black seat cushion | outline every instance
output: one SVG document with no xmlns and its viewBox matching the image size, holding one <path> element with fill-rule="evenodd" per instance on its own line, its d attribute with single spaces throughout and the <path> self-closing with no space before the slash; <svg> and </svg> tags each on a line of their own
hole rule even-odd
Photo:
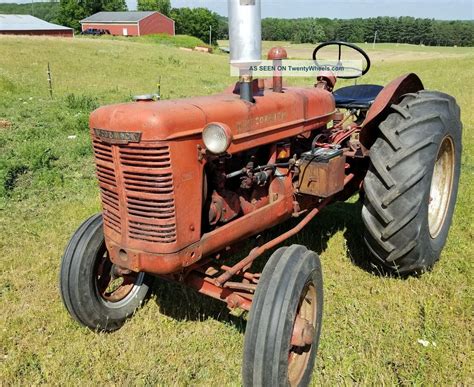
<svg viewBox="0 0 474 387">
<path fill-rule="evenodd" d="M 354 85 L 352 86 L 344 87 L 337 90 L 333 93 L 336 102 L 336 106 L 342 108 L 353 108 L 362 109 L 369 108 L 383 88 L 383 86 L 375 85 Z"/>
</svg>

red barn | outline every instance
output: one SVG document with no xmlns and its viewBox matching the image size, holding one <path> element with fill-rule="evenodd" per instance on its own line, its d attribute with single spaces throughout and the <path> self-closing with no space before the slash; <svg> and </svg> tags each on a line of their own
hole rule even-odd
<svg viewBox="0 0 474 387">
<path fill-rule="evenodd" d="M 43 35 L 59 37 L 74 37 L 74 32 L 72 28 L 65 27 L 60 25 L 49 23 L 41 19 L 31 16 L 32 15 L 0 14 L 0 35 Z"/>
<path fill-rule="evenodd" d="M 109 31 L 111 35 L 134 36 L 138 36 L 152 34 L 158 34 L 163 33 L 175 36 L 175 21 L 158 12 L 152 11 L 143 12 L 137 11 L 135 12 L 100 12 L 90 16 L 80 21 L 83 31 L 90 29 L 101 29 Z"/>
</svg>

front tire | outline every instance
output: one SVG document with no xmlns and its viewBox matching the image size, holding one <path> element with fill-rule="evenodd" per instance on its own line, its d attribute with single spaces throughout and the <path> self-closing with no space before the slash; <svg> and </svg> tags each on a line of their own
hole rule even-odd
<svg viewBox="0 0 474 387">
<path fill-rule="evenodd" d="M 117 267 L 109 260 L 104 238 L 102 214 L 97 214 L 85 221 L 74 234 L 67 247 L 61 262 L 60 279 L 60 290 L 63 302 L 70 315 L 81 324 L 95 330 L 106 331 L 113 331 L 119 329 L 124 323 L 140 306 L 148 294 L 150 278 L 144 273 L 134 273 Z"/>
<path fill-rule="evenodd" d="M 408 94 L 399 105 L 392 105 L 393 111 L 380 126 L 381 135 L 370 150 L 371 166 L 364 181 L 365 196 L 362 216 L 365 226 L 365 241 L 374 258 L 388 268 L 402 275 L 419 274 L 431 268 L 439 258 L 447 238 L 455 206 L 459 182 L 461 159 L 461 139 L 462 125 L 460 119 L 460 110 L 453 97 L 439 92 L 421 91 L 415 94 Z"/>
<path fill-rule="evenodd" d="M 243 366 L 243 386 L 306 386 L 310 382 L 320 337 L 323 307 L 323 294 L 321 265 L 318 255 L 302 246 L 293 245 L 278 250 L 272 255 L 264 269 L 253 300 L 245 335 Z"/>
</svg>

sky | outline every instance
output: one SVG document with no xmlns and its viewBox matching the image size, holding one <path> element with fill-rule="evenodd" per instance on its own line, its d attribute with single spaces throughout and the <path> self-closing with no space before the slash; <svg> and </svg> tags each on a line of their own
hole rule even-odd
<svg viewBox="0 0 474 387">
<path fill-rule="evenodd" d="M 353 0 L 262 0 L 262 17 L 273 17 L 286 18 L 309 17 L 348 18 L 386 16 L 408 16 L 449 20 L 470 20 L 474 19 L 474 0 Z M 227 0 L 172 0 L 172 7 L 205 7 L 227 17 Z M 136 0 L 126 0 L 130 10 L 136 9 Z M 24 3 L 32 0 L 0 0 L 0 3 L 15 2 Z"/>
<path fill-rule="evenodd" d="M 474 19 L 474 0 L 420 0 L 416 1 L 410 0 L 324 0 L 262 0 L 262 17 L 276 17 L 285 18 L 310 17 L 349 18 L 383 16 L 407 16 L 442 19 Z M 227 15 L 227 0 L 195 0 L 191 1 L 181 0 L 172 0 L 172 6 L 177 7 L 197 7 L 202 6 L 210 9 L 222 15 Z M 127 0 L 130 6 L 134 6 L 135 0 Z"/>
</svg>

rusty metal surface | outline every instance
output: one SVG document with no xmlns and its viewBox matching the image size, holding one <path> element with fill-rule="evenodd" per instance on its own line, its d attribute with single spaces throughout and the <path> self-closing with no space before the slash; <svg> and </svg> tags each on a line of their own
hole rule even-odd
<svg viewBox="0 0 474 387">
<path fill-rule="evenodd" d="M 220 251 L 226 247 L 276 225 L 291 217 L 293 210 L 293 189 L 291 178 L 288 176 L 281 179 L 275 179 L 270 186 L 270 204 L 220 227 L 204 235 L 194 243 L 175 253 L 165 253 L 161 251 L 167 247 L 160 243 L 149 244 L 141 243 L 127 243 L 127 239 L 116 242 L 113 235 L 108 228 L 104 228 L 107 236 L 106 242 L 110 253 L 111 260 L 118 265 L 137 271 L 143 271 L 156 274 L 167 274 L 175 272 L 196 262 L 204 256 Z M 189 222 L 200 218 L 200 208 L 195 214 L 195 218 L 189 215 L 190 213 L 185 214 Z M 127 254 L 120 254 L 120 250 L 126 250 Z M 191 200 L 185 194 L 184 199 Z"/>
<path fill-rule="evenodd" d="M 208 122 L 221 122 L 231 129 L 234 140 L 228 151 L 230 154 L 283 140 L 326 125 L 332 118 L 335 111 L 334 97 L 328 91 L 311 88 L 287 88 L 283 94 L 265 91 L 265 96 L 256 96 L 257 103 L 253 104 L 240 100 L 238 96 L 231 93 L 172 101 L 138 102 L 102 107 L 91 114 L 90 122 L 103 207 L 106 242 L 112 261 L 121 267 L 158 274 L 173 273 L 196 262 L 201 258 L 275 225 L 291 217 L 293 210 L 293 188 L 290 177 L 273 179 L 268 199 L 257 196 L 241 200 L 244 215 L 204 235 L 201 230 L 201 221 L 205 158 L 200 157 L 199 146 L 203 149 L 202 130 Z M 237 204 L 240 200 L 236 197 L 233 214 L 223 220 L 230 220 L 237 211 Z"/>
<path fill-rule="evenodd" d="M 424 89 L 422 82 L 416 74 L 411 73 L 402 76 L 389 83 L 380 93 L 369 110 L 363 123 L 360 138 L 362 145 L 368 149 L 371 147 L 376 139 L 378 126 L 386 117 L 389 109 L 391 105 L 399 103 L 403 95 L 409 93 L 417 92 Z"/>
<path fill-rule="evenodd" d="M 301 133 L 330 121 L 335 111 L 334 97 L 328 91 L 312 88 L 287 88 L 284 94 L 267 92 L 264 97 L 255 96 L 257 103 L 253 104 L 242 100 L 234 94 L 226 93 L 210 96 L 169 101 L 149 102 L 139 102 L 113 105 L 102 107 L 93 112 L 90 119 L 90 128 L 121 132 L 141 132 L 142 142 L 195 139 L 202 145 L 200 136 L 205 125 L 211 122 L 222 122 L 231 128 L 235 140 L 228 153 L 235 153 L 251 147 L 275 142 Z"/>
<path fill-rule="evenodd" d="M 300 170 L 298 188 L 301 193 L 325 198 L 333 195 L 343 190 L 344 186 L 345 170 L 345 156 L 338 156 L 325 163 L 318 163 L 308 160 L 302 160 L 302 161 L 299 167 Z"/>
<path fill-rule="evenodd" d="M 331 202 L 332 198 L 330 197 L 323 200 L 317 207 L 313 209 L 293 228 L 259 247 L 254 248 L 249 255 L 229 269 L 217 278 L 215 279 L 214 283 L 219 286 L 221 286 L 235 275 L 250 265 L 258 257 L 268 250 L 273 248 L 289 238 L 295 235 L 299 232 L 325 207 Z M 346 185 L 355 177 L 352 173 L 344 179 L 344 185 Z"/>
<path fill-rule="evenodd" d="M 192 271 L 183 281 L 184 284 L 194 289 L 200 293 L 222 301 L 226 302 L 229 308 L 232 309 L 239 308 L 250 312 L 252 301 L 252 295 L 236 291 L 230 288 L 219 287 L 209 281 L 207 277 L 203 277 Z"/>
<path fill-rule="evenodd" d="M 175 143 L 153 142 L 123 145 L 114 145 L 105 143 L 94 137 L 93 142 L 95 153 L 97 175 L 101 193 L 106 237 L 107 243 L 114 242 L 126 249 L 165 253 L 179 251 L 183 245 L 188 245 L 199 239 L 201 232 L 201 221 L 187 215 L 194 212 L 200 214 L 202 206 L 202 194 L 192 197 L 176 194 L 178 192 L 190 192 L 196 188 L 195 179 L 202 179 L 202 166 L 198 163 L 189 164 L 180 156 L 182 152 L 197 152 L 192 143 Z M 179 174 L 172 173 L 176 169 L 185 171 Z M 112 260 L 118 257 L 112 252 Z M 182 235 L 178 242 L 178 234 Z"/>
<path fill-rule="evenodd" d="M 280 46 L 278 46 L 270 49 L 267 55 L 267 59 L 270 60 L 281 60 L 286 59 L 289 57 L 285 48 Z"/>
<path fill-rule="evenodd" d="M 273 91 L 276 93 L 283 93 L 283 81 L 282 72 L 280 68 L 282 64 L 282 60 L 289 58 L 287 52 L 284 47 L 272 47 L 268 53 L 267 57 L 269 60 L 273 60 L 274 71 L 273 78 Z"/>
<path fill-rule="evenodd" d="M 223 122 L 231 128 L 235 139 L 228 152 L 233 153 L 281 140 L 324 125 L 331 119 L 335 108 L 333 95 L 325 91 L 312 89 L 288 89 L 285 94 L 269 93 L 264 97 L 255 97 L 260 100 L 254 105 L 240 100 L 237 96 L 227 93 L 216 96 L 195 98 L 173 101 L 139 102 L 102 107 L 91 115 L 90 123 L 103 206 L 106 240 L 113 262 L 134 270 L 148 270 L 155 273 L 171 272 L 194 262 L 207 252 L 224 247 L 235 238 L 240 239 L 252 235 L 254 231 L 241 220 L 237 220 L 236 230 L 224 228 L 230 235 L 210 241 L 215 235 L 204 236 L 201 244 L 201 221 L 203 173 L 205 161 L 198 158 L 198 146 L 203 147 L 201 136 L 204 126 L 209 122 Z M 259 232 L 280 222 L 290 216 L 290 204 L 282 202 L 268 208 L 262 207 L 266 200 L 257 200 L 256 204 L 243 203 L 246 212 L 256 209 L 263 210 L 256 215 L 263 216 L 256 223 L 255 232 Z M 293 191 L 288 187 L 287 199 Z M 271 219 L 275 213 L 275 218 L 268 222 L 261 219 Z M 196 154 L 195 158 L 181 156 Z"/>
</svg>

